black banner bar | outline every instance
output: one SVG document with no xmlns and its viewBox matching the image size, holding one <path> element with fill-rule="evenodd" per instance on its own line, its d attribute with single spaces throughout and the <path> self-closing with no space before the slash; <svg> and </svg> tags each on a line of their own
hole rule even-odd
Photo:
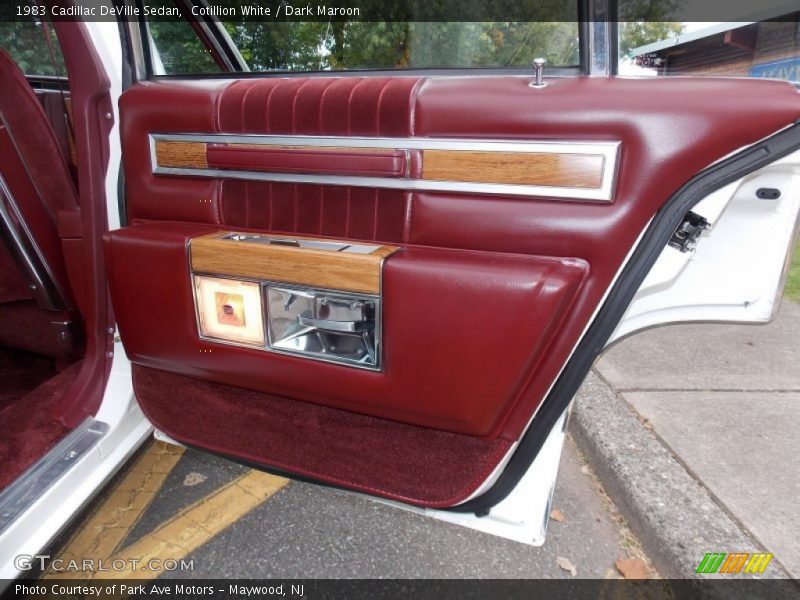
<svg viewBox="0 0 800 600">
<path fill-rule="evenodd" d="M 756 598 L 779 598 L 789 600 L 800 597 L 800 590 L 796 581 L 744 579 L 733 574 L 728 579 L 696 580 L 585 580 L 574 579 L 554 580 L 320 580 L 306 579 L 284 580 L 163 579 L 148 581 L 103 579 L 81 580 L 76 579 L 7 581 L 5 598 L 41 600 L 59 598 L 145 599 L 194 600 L 198 599 L 229 600 L 251 599 L 256 600 L 278 598 L 313 600 L 368 600 L 400 598 L 418 600 L 464 600 L 491 598 L 530 600 L 538 598 L 580 600 L 609 599 L 669 600 L 691 598 L 724 598 L 734 600 Z"/>
<path fill-rule="evenodd" d="M 539 22 L 578 21 L 579 0 L 197 0 L 184 2 L 167 0 L 145 0 L 141 2 L 110 0 L 3 0 L 0 7 L 0 23 L 31 19 L 105 21 L 143 19 L 173 21 L 213 17 L 223 21 L 246 22 L 475 22 L 492 21 Z M 800 8 L 800 0 L 681 0 L 618 0 L 607 4 L 615 9 L 594 18 L 625 22 L 635 21 L 718 22 L 773 20 L 794 21 Z"/>
</svg>

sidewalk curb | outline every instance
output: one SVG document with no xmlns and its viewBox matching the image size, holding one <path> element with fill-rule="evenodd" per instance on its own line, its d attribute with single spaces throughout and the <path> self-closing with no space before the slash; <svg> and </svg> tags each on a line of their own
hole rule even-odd
<svg viewBox="0 0 800 600">
<path fill-rule="evenodd" d="M 570 430 L 579 448 L 585 453 L 609 495 L 619 508 L 661 575 L 667 578 L 708 578 L 713 576 L 696 574 L 695 570 L 707 552 L 762 552 L 766 551 L 735 523 L 713 499 L 706 488 L 694 479 L 659 440 L 638 418 L 623 399 L 592 370 L 576 395 L 571 417 Z M 792 578 L 774 559 L 762 578 Z M 738 573 L 737 578 L 749 577 Z"/>
</svg>

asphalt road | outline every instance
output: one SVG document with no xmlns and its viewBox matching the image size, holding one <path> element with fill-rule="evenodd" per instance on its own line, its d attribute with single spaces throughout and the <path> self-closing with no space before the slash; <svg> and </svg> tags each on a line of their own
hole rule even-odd
<svg viewBox="0 0 800 600">
<path fill-rule="evenodd" d="M 183 451 L 158 443 L 150 443 L 132 464 L 119 474 L 54 549 L 54 556 L 103 559 L 158 556 L 192 561 L 192 569 L 135 574 L 140 577 L 250 578 L 569 578 L 573 575 L 559 566 L 559 556 L 575 565 L 577 577 L 606 578 L 620 576 L 614 565 L 619 558 L 645 557 L 573 444 L 568 437 L 553 505 L 563 516 L 562 522 L 551 519 L 546 545 L 537 548 L 432 519 L 347 492 L 266 475 L 228 461 L 188 449 Z"/>
</svg>

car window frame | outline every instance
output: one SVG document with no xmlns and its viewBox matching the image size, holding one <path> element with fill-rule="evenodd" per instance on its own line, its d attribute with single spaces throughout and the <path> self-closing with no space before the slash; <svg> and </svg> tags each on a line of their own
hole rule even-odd
<svg viewBox="0 0 800 600">
<path fill-rule="evenodd" d="M 250 79 L 254 78 L 287 77 L 396 76 L 508 76 L 531 75 L 534 68 L 512 67 L 474 67 L 382 69 L 310 70 L 299 71 L 281 70 L 253 71 L 233 67 L 247 65 L 217 17 L 201 17 L 196 20 L 208 35 L 212 48 L 198 34 L 198 40 L 213 53 L 220 53 L 229 63 L 229 68 L 212 73 L 158 74 L 154 71 L 149 24 L 146 19 L 139 19 L 129 28 L 128 35 L 139 81 L 225 79 Z M 579 65 L 560 67 L 545 67 L 545 74 L 549 77 L 604 76 L 615 75 L 617 71 L 617 25 L 613 11 L 614 0 L 578 0 Z M 192 0 L 176 0 L 180 4 L 187 6 Z M 135 0 L 138 6 L 143 6 L 143 0 Z"/>
</svg>

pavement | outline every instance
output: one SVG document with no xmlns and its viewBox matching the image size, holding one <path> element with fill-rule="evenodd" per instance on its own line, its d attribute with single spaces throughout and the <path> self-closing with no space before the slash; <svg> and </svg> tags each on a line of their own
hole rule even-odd
<svg viewBox="0 0 800 600">
<path fill-rule="evenodd" d="M 152 442 L 115 478 L 78 523 L 55 543 L 51 553 L 56 558 L 94 561 L 94 567 L 129 560 L 171 559 L 191 562 L 191 568 L 122 571 L 115 575 L 121 578 L 409 578 L 573 578 L 572 573 L 559 564 L 565 559 L 575 568 L 575 578 L 620 578 L 616 560 L 632 558 L 645 568 L 650 568 L 648 559 L 571 439 L 567 439 L 562 457 L 562 467 L 554 495 L 553 507 L 559 520 L 551 519 L 546 545 L 534 547 L 429 518 L 352 493 L 272 476 L 201 452 Z M 60 577 L 60 573 L 48 572 L 43 577 Z M 96 570 L 74 576 L 96 576 Z"/>
<path fill-rule="evenodd" d="M 617 558 L 629 556 L 636 543 L 619 523 L 616 515 L 591 474 L 582 472 L 583 460 L 570 441 L 563 457 L 564 472 L 555 493 L 555 505 L 564 516 L 563 522 L 550 522 L 548 543 L 540 549 L 428 518 L 374 501 L 366 497 L 329 488 L 293 483 L 282 490 L 273 500 L 262 505 L 192 555 L 201 567 L 192 574 L 198 577 L 223 573 L 227 576 L 244 578 L 258 573 L 268 577 L 404 578 L 571 578 L 570 574 L 558 566 L 558 557 L 563 556 L 574 564 L 579 577 L 601 578 L 618 576 L 614 564 Z M 237 548 L 237 553 L 225 552 L 228 548 Z M 265 541 L 270 544 L 264 553 Z"/>
<path fill-rule="evenodd" d="M 775 554 L 764 576 L 800 578 L 800 434 L 800 306 L 785 299 L 774 322 L 765 326 L 710 324 L 669 326 L 640 333 L 611 348 L 600 358 L 576 399 L 571 430 L 661 574 L 674 577 L 691 577 L 706 552 L 767 552 Z"/>
</svg>

